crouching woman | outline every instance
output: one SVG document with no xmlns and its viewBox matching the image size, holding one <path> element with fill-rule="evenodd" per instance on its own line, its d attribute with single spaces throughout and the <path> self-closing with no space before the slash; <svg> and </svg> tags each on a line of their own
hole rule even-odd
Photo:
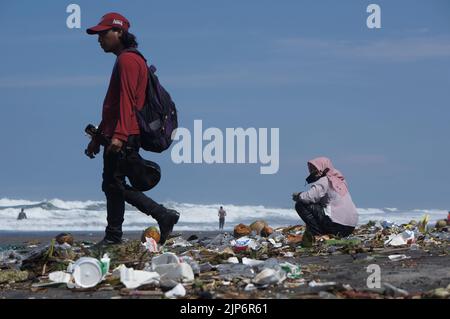
<svg viewBox="0 0 450 319">
<path fill-rule="evenodd" d="M 307 192 L 293 193 L 293 199 L 296 203 L 295 208 L 301 219 L 305 222 L 307 235 L 322 235 L 329 234 L 341 237 L 346 237 L 352 233 L 358 221 L 358 214 L 349 192 L 344 176 L 336 169 L 332 165 L 331 160 L 325 157 L 319 157 L 308 162 L 309 175 L 305 181 L 312 186 Z"/>
</svg>

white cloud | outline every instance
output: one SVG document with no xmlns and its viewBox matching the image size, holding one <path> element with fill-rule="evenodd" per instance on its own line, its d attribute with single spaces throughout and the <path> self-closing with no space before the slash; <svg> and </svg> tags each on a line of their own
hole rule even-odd
<svg viewBox="0 0 450 319">
<path fill-rule="evenodd" d="M 413 61 L 423 59 L 450 57 L 450 36 L 421 36 L 419 37 L 398 38 L 390 38 L 381 40 L 352 42 L 348 41 L 328 40 L 313 38 L 306 38 L 302 37 L 281 39 L 276 41 L 276 46 L 275 51 L 283 53 L 308 53 L 325 56 L 331 56 L 391 61 Z"/>
</svg>

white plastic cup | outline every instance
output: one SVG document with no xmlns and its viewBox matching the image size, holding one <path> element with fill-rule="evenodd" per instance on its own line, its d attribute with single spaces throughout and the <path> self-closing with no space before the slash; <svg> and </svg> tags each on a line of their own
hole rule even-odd
<svg viewBox="0 0 450 319">
<path fill-rule="evenodd" d="M 72 267 L 73 271 L 73 277 L 76 285 L 82 288 L 89 288 L 94 287 L 101 282 L 103 277 L 102 264 L 99 260 L 91 257 L 82 257 L 75 262 Z"/>
</svg>

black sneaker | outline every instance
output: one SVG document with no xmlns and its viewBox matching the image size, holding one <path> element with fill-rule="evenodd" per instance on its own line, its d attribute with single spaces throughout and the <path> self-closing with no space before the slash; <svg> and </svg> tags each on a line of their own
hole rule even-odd
<svg viewBox="0 0 450 319">
<path fill-rule="evenodd" d="M 172 231 L 175 224 L 178 222 L 180 215 L 177 211 L 170 209 L 166 209 L 166 212 L 160 217 L 158 221 L 160 232 L 160 239 L 159 244 L 163 245 Z"/>
<path fill-rule="evenodd" d="M 122 244 L 124 242 L 121 240 L 112 240 L 105 238 L 104 238 L 99 242 L 97 243 L 92 247 L 93 249 L 105 247 L 109 246 Z"/>
</svg>

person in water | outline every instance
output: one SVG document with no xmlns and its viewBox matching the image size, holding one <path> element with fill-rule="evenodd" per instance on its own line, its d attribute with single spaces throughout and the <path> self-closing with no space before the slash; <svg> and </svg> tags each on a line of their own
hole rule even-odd
<svg viewBox="0 0 450 319">
<path fill-rule="evenodd" d="M 330 159 L 325 157 L 318 157 L 307 162 L 310 175 L 306 178 L 307 184 L 311 184 L 311 188 L 305 192 L 298 192 L 293 194 L 293 199 L 296 203 L 295 208 L 299 216 L 306 223 L 306 230 L 305 235 L 313 236 L 329 234 L 341 237 L 346 237 L 352 233 L 358 221 L 358 214 L 349 192 L 345 178 L 340 171 L 334 168 Z"/>
<path fill-rule="evenodd" d="M 27 216 L 24 210 L 24 208 L 22 208 L 20 213 L 18 215 L 17 220 L 20 220 L 27 219 Z"/>
</svg>

